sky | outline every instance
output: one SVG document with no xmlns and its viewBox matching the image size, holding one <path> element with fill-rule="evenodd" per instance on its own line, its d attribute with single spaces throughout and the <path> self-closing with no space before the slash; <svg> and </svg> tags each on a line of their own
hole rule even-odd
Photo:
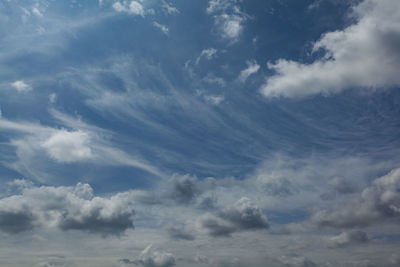
<svg viewBox="0 0 400 267">
<path fill-rule="evenodd" d="M 194 267 L 394 267 L 400 265 L 400 15 L 400 0 L 84 0 L 1 0 L 0 5 L 0 266 Z"/>
</svg>

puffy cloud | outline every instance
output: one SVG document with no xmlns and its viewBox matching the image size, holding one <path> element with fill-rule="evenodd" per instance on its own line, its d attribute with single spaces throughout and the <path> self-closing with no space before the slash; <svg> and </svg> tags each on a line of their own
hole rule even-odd
<svg viewBox="0 0 400 267">
<path fill-rule="evenodd" d="M 48 153 L 51 157 L 57 161 L 62 162 L 74 162 L 89 159 L 93 156 L 90 146 L 90 138 L 89 134 L 81 131 L 74 131 L 60 130 L 51 135 L 47 140 L 42 143 L 42 147 L 45 148 Z"/>
<path fill-rule="evenodd" d="M 210 0 L 206 12 L 214 16 L 214 22 L 220 33 L 222 38 L 231 40 L 232 41 L 236 41 L 243 29 L 243 23 L 247 20 L 249 16 L 241 10 L 239 6 L 235 4 L 239 1 L 233 0 Z"/>
<path fill-rule="evenodd" d="M 205 229 L 212 236 L 228 236 L 237 231 L 251 230 L 268 229 L 269 227 L 269 223 L 267 219 L 258 206 L 252 202 L 247 198 L 242 198 L 236 202 L 233 207 L 225 210 L 221 210 L 214 214 L 209 213 L 202 216 L 199 220 L 200 226 Z"/>
<path fill-rule="evenodd" d="M 11 82 L 11 86 L 15 88 L 18 92 L 27 92 L 32 90 L 32 87 L 26 83 L 22 80 L 17 80 L 19 81 L 16 81 L 12 83 Z"/>
<path fill-rule="evenodd" d="M 241 71 L 239 76 L 239 80 L 242 82 L 245 82 L 250 75 L 257 73 L 260 67 L 260 66 L 256 61 L 252 60 L 246 62 L 247 66 L 247 68 Z"/>
<path fill-rule="evenodd" d="M 198 187 L 196 178 L 188 175 L 181 176 L 179 175 L 175 175 L 169 179 L 166 185 L 167 190 L 166 195 L 170 198 L 176 201 L 177 203 L 186 204 L 193 202 L 200 193 L 200 188 Z"/>
<path fill-rule="evenodd" d="M 126 264 L 132 264 L 141 266 L 146 267 L 168 267 L 175 266 L 176 262 L 174 255 L 170 253 L 162 251 L 159 251 L 152 248 L 152 245 L 150 245 L 143 250 L 138 258 L 132 261 L 128 259 L 124 259 L 120 260 L 122 262 Z"/>
<path fill-rule="evenodd" d="M 261 91 L 266 97 L 275 97 L 279 96 L 292 97 L 301 97 L 316 94 L 326 95 L 339 92 L 349 88 L 364 88 L 375 89 L 400 85 L 400 77 L 397 71 L 400 67 L 400 2 L 396 0 L 365 0 L 353 8 L 353 14 L 358 19 L 357 23 L 344 29 L 326 33 L 314 44 L 313 51 L 323 50 L 326 55 L 310 64 L 303 64 L 299 62 L 281 59 L 274 63 L 268 63 L 268 67 L 277 73 L 267 79 L 266 84 L 262 86 Z"/>
<path fill-rule="evenodd" d="M 36 226 L 51 227 L 56 227 L 63 230 L 83 230 L 94 233 L 99 233 L 104 235 L 111 234 L 119 234 L 128 229 L 134 229 L 133 220 L 134 213 L 133 204 L 133 195 L 129 192 L 116 194 L 110 197 L 106 198 L 94 196 L 92 188 L 87 184 L 78 183 L 75 187 L 59 187 L 45 186 L 37 187 L 33 186 L 21 188 L 21 193 L 0 199 L 0 230 L 4 232 L 13 234 L 32 229 Z"/>
<path fill-rule="evenodd" d="M 118 12 L 125 12 L 129 14 L 136 15 L 144 16 L 145 15 L 145 11 L 141 3 L 140 3 L 136 1 L 132 1 L 129 3 L 125 1 L 121 3 L 121 2 L 118 1 L 113 4 L 113 8 Z"/>
<path fill-rule="evenodd" d="M 168 35 L 169 30 L 166 26 L 156 22 L 153 22 L 153 26 L 159 29 L 166 35 Z"/>
<path fill-rule="evenodd" d="M 365 243 L 369 241 L 369 239 L 366 232 L 360 231 L 351 231 L 349 232 L 343 232 L 337 236 L 332 237 L 327 240 L 328 244 L 328 246 L 332 248 L 339 247 L 343 247 L 354 244 L 358 244 Z"/>
<path fill-rule="evenodd" d="M 312 217 L 312 221 L 320 226 L 337 227 L 348 227 L 367 226 L 377 222 L 389 219 L 399 219 L 400 215 L 400 168 L 393 170 L 386 175 L 376 179 L 371 185 L 362 191 L 362 193 L 353 198 L 345 205 L 340 205 L 330 210 L 324 209 L 315 212 Z"/>
</svg>

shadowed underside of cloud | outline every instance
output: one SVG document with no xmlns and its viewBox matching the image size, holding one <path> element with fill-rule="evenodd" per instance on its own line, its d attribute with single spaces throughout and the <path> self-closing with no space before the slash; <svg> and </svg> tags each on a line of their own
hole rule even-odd
<svg viewBox="0 0 400 267">
<path fill-rule="evenodd" d="M 354 16 L 358 19 L 357 23 L 342 30 L 326 33 L 314 44 L 313 51 L 323 50 L 326 55 L 310 64 L 303 64 L 299 62 L 281 59 L 274 63 L 268 63 L 268 67 L 277 73 L 267 79 L 266 84 L 262 86 L 261 91 L 266 97 L 302 97 L 315 94 L 321 94 L 326 95 L 339 92 L 349 88 L 368 88 L 372 90 L 400 85 L 400 77 L 397 72 L 400 67 L 400 2 L 396 0 L 366 0 L 354 8 Z"/>
<path fill-rule="evenodd" d="M 99 233 L 104 235 L 111 234 L 119 234 L 128 229 L 134 229 L 133 220 L 134 213 L 130 193 L 119 193 L 107 198 L 93 196 L 93 189 L 87 184 L 78 183 L 75 187 L 57 187 L 47 186 L 23 188 L 20 194 L 0 199 L 0 230 L 10 234 L 14 234 L 32 229 L 36 226 L 49 227 L 57 227 L 63 230 L 82 230 L 94 233 Z"/>
<path fill-rule="evenodd" d="M 363 227 L 387 220 L 394 220 L 399 221 L 400 215 L 400 169 L 395 169 L 386 175 L 379 178 L 375 179 L 371 185 L 362 191 L 362 193 L 352 198 L 350 202 L 336 207 L 330 210 L 326 209 L 320 210 L 313 214 L 311 220 L 318 225 L 322 227 L 348 228 L 359 227 Z"/>
<path fill-rule="evenodd" d="M 229 236 L 235 232 L 247 230 L 252 230 L 269 229 L 269 223 L 267 219 L 258 206 L 252 202 L 247 198 L 241 198 L 230 209 L 222 210 L 214 214 L 209 213 L 204 215 L 200 217 L 199 222 L 200 226 L 206 230 L 208 234 L 215 237 L 222 236 Z"/>
</svg>

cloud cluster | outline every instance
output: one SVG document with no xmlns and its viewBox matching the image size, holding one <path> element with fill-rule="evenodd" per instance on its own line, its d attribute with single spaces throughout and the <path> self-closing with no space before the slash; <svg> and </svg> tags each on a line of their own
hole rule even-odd
<svg viewBox="0 0 400 267">
<path fill-rule="evenodd" d="M 245 13 L 243 12 L 237 4 L 238 0 L 210 0 L 206 12 L 211 15 L 213 15 L 215 25 L 220 33 L 222 38 L 227 39 L 232 41 L 236 41 L 242 32 L 244 27 L 244 22 L 250 17 Z"/>
<path fill-rule="evenodd" d="M 140 2 L 132 0 L 130 3 L 127 1 L 120 2 L 120 1 L 115 2 L 112 7 L 118 12 L 125 12 L 129 14 L 136 15 L 144 16 L 145 15 L 145 11 L 141 3 L 138 3 Z"/>
<path fill-rule="evenodd" d="M 33 229 L 35 227 L 54 227 L 64 230 L 82 230 L 94 233 L 99 233 L 104 235 L 111 234 L 120 234 L 126 230 L 134 228 L 133 222 L 134 214 L 132 197 L 130 193 L 119 193 L 107 198 L 93 195 L 93 189 L 87 184 L 78 183 L 75 187 L 31 186 L 23 186 L 20 193 L 0 199 L 0 230 L 7 233 L 13 234 Z"/>
<path fill-rule="evenodd" d="M 208 234 L 215 237 L 222 236 L 229 236 L 235 232 L 247 230 L 252 230 L 269 229 L 269 223 L 267 219 L 258 206 L 252 202 L 247 198 L 240 198 L 231 208 L 227 209 L 221 210 L 213 214 L 211 213 L 206 214 L 199 218 L 199 222 L 200 226 L 206 230 Z"/>
<path fill-rule="evenodd" d="M 292 97 L 302 97 L 315 94 L 321 94 L 326 95 L 339 92 L 349 88 L 368 88 L 373 90 L 381 88 L 400 85 L 400 77 L 397 71 L 400 67 L 400 2 L 396 0 L 365 0 L 353 8 L 353 14 L 359 22 L 344 29 L 326 33 L 314 44 L 313 51 L 324 51 L 326 55 L 310 64 L 306 64 L 289 60 L 281 59 L 274 63 L 269 62 L 268 67 L 277 73 L 267 79 L 266 84 L 262 86 L 261 91 L 266 97 L 275 97 L 279 96 Z"/>
<path fill-rule="evenodd" d="M 126 264 L 131 264 L 140 266 L 145 267 L 168 267 L 175 266 L 176 262 L 175 257 L 173 254 L 167 252 L 156 250 L 151 246 L 153 245 L 150 245 L 144 249 L 141 253 L 138 258 L 134 260 L 125 259 L 119 260 L 122 262 Z"/>
<path fill-rule="evenodd" d="M 322 227 L 330 227 L 345 228 L 362 227 L 387 220 L 399 220 L 400 216 L 400 167 L 399 169 L 395 169 L 386 175 L 374 180 L 372 184 L 356 196 L 350 199 L 346 205 L 339 205 L 332 209 L 323 209 L 315 212 L 311 218 L 313 222 Z"/>
</svg>

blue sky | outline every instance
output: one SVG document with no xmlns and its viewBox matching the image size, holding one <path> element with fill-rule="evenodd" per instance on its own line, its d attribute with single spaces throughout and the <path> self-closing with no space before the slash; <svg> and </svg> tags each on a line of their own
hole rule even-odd
<svg viewBox="0 0 400 267">
<path fill-rule="evenodd" d="M 264 1 L 218 0 L 199 1 L 125 0 L 79 1 L 75 0 L 4 0 L 0 5 L 0 266 L 138 266 L 151 267 L 190 266 L 300 266 L 398 266 L 400 199 L 400 122 L 400 3 L 396 0 L 272 0 Z"/>
</svg>

